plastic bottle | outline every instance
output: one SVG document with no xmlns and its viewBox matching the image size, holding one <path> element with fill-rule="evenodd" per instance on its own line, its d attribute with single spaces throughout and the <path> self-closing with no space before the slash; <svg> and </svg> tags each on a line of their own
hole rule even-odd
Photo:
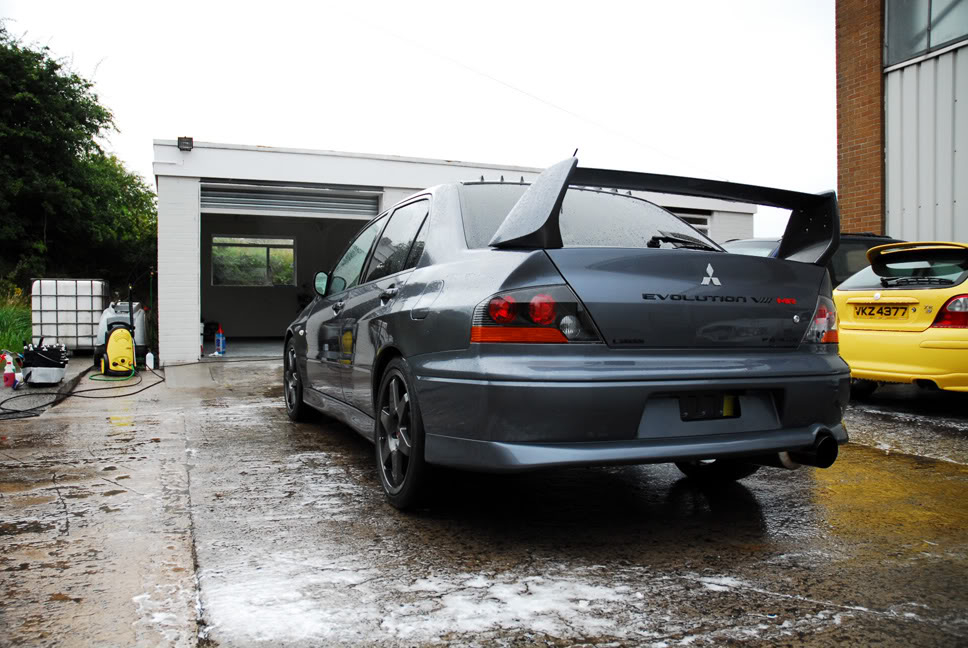
<svg viewBox="0 0 968 648">
<path fill-rule="evenodd" d="M 219 326 L 216 333 L 215 340 L 215 344 L 216 352 L 220 355 L 225 354 L 226 343 L 226 339 L 221 324 Z"/>
<path fill-rule="evenodd" d="M 155 360 L 154 355 L 149 348 L 146 355 L 145 360 L 146 365 L 148 369 L 155 369 Z"/>
<path fill-rule="evenodd" d="M 12 357 L 8 354 L 3 354 L 6 361 L 3 377 L 3 381 L 4 387 L 14 387 L 16 379 Z"/>
</svg>

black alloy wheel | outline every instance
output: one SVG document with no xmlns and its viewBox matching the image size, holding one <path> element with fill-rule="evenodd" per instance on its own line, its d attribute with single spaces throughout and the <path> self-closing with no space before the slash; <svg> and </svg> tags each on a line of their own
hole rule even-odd
<svg viewBox="0 0 968 648">
<path fill-rule="evenodd" d="M 401 357 L 390 362 L 380 383 L 375 438 L 376 462 L 381 484 L 389 502 L 396 508 L 407 509 L 417 503 L 424 479 L 425 466 L 423 458 L 423 432 L 419 410 L 408 365 Z"/>
<path fill-rule="evenodd" d="M 690 479 L 703 482 L 724 482 L 735 481 L 750 476 L 759 470 L 759 465 L 730 460 L 718 459 L 711 459 L 686 462 L 675 462 L 676 467 Z"/>
<path fill-rule="evenodd" d="M 287 343 L 284 359 L 284 369 L 283 373 L 284 391 L 287 413 L 290 419 L 297 422 L 308 420 L 309 416 L 308 406 L 303 403 L 303 387 L 298 368 L 297 357 L 293 341 Z"/>
</svg>

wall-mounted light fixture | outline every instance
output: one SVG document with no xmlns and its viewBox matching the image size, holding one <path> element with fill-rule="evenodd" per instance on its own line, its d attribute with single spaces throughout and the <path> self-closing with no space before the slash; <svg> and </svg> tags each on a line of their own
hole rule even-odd
<svg viewBox="0 0 968 648">
<path fill-rule="evenodd" d="M 188 152 L 193 149 L 193 137 L 177 137 L 177 146 L 180 151 Z"/>
</svg>

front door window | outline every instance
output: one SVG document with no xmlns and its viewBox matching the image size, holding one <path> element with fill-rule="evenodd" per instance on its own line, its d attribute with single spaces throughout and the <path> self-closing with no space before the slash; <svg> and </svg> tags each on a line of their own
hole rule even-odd
<svg viewBox="0 0 968 648">
<path fill-rule="evenodd" d="M 337 264 L 333 271 L 328 292 L 332 294 L 341 292 L 355 286 L 359 283 L 363 267 L 370 250 L 386 219 L 382 218 L 375 221 L 365 228 L 349 247 Z"/>
</svg>

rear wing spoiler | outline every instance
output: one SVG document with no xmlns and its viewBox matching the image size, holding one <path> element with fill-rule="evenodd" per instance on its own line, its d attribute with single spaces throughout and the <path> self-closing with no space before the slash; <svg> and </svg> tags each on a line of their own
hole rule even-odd
<svg viewBox="0 0 968 648">
<path fill-rule="evenodd" d="M 915 249 L 938 250 L 963 250 L 968 251 L 968 244 L 953 242 L 929 241 L 923 241 L 919 242 L 895 242 L 874 247 L 869 249 L 866 256 L 868 260 L 871 264 L 884 255 L 900 251 Z"/>
<path fill-rule="evenodd" d="M 559 162 L 543 171 L 511 210 L 488 245 L 499 248 L 562 248 L 559 218 L 562 201 L 569 186 L 582 186 L 652 192 L 709 198 L 790 209 L 791 213 L 784 235 L 774 257 L 820 265 L 826 265 L 839 246 L 840 223 L 837 199 L 834 192 L 811 194 L 766 187 L 686 177 L 578 167 L 578 159 L 573 157 Z"/>
</svg>

